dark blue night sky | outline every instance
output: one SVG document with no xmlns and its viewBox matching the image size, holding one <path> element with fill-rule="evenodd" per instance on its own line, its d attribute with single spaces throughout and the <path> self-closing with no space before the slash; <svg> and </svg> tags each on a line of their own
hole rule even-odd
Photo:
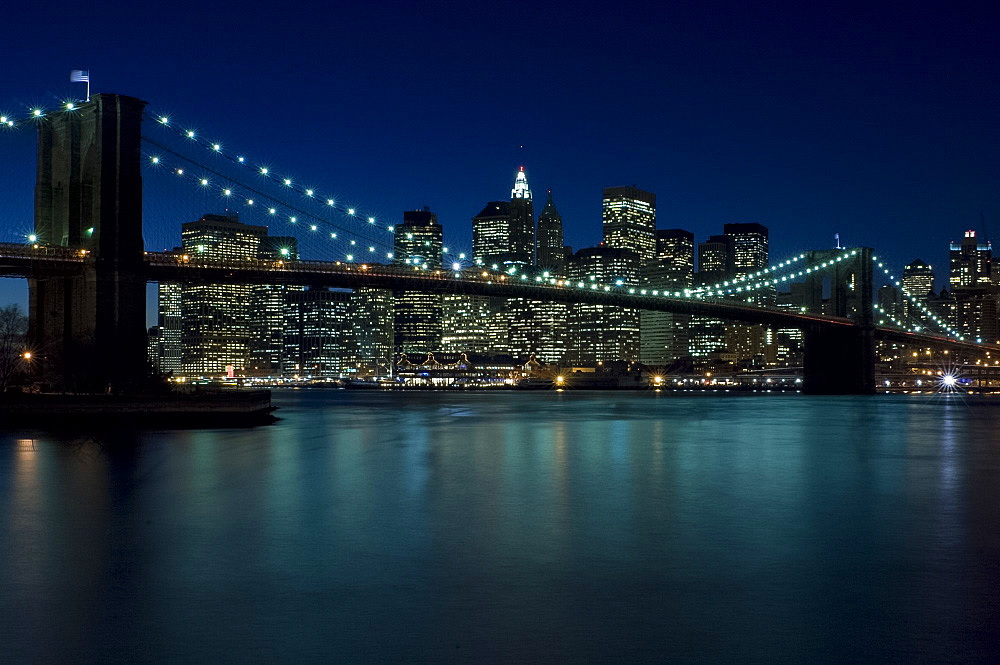
<svg viewBox="0 0 1000 665">
<path fill-rule="evenodd" d="M 94 90 L 130 94 L 150 101 L 152 107 L 304 181 L 398 221 L 403 210 L 427 205 L 438 214 L 452 246 L 471 248 L 471 218 L 489 200 L 507 198 L 517 166 L 524 164 L 537 199 L 550 187 L 565 224 L 567 243 L 578 248 L 599 242 L 601 187 L 632 183 L 657 193 L 657 226 L 690 228 L 699 242 L 731 221 L 759 222 L 771 228 L 771 259 L 833 243 L 834 232 L 848 245 L 872 245 L 898 267 L 918 256 L 935 264 L 940 289 L 948 242 L 968 228 L 1000 230 L 1000 125 L 997 121 L 1000 23 L 994 6 L 918 8 L 912 3 L 820 7 L 812 3 L 571 4 L 357 3 L 58 3 L 8 4 L 0 28 L 0 110 L 13 112 L 83 94 L 83 86 L 68 82 L 70 69 L 90 69 Z M 0 134 L 0 237 L 13 240 L 30 220 L 34 164 L 30 134 Z M 147 174 L 147 245 L 156 250 L 179 242 L 179 223 L 223 206 Z M 0 302 L 25 302 L 24 281 L 0 281 Z"/>
</svg>

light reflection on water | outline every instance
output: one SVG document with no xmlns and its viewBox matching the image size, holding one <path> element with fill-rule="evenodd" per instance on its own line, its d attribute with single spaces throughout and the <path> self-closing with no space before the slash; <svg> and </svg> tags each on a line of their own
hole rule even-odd
<svg viewBox="0 0 1000 665">
<path fill-rule="evenodd" d="M 645 393 L 364 393 L 302 391 L 278 395 L 280 424 L 259 429 L 64 435 L 38 432 L 0 433 L 0 608 L 5 661 L 345 660 L 349 662 L 682 661 L 832 662 L 940 660 L 987 662 L 994 631 L 994 590 L 1000 586 L 999 404 L 967 397 L 810 398 L 791 395 L 717 397 Z"/>
</svg>

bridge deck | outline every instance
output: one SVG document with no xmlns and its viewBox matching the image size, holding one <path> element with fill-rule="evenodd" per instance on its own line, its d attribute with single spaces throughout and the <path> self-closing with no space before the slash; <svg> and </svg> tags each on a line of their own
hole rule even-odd
<svg viewBox="0 0 1000 665">
<path fill-rule="evenodd" d="M 249 260 L 236 262 L 210 261 L 169 253 L 147 252 L 144 258 L 144 273 L 148 281 L 189 283 L 282 284 L 353 289 L 363 287 L 500 297 L 513 297 L 568 303 L 585 303 L 701 316 L 788 328 L 811 329 L 849 328 L 855 325 L 853 319 L 769 308 L 728 300 L 707 298 L 701 299 L 641 294 L 634 287 L 587 284 L 582 288 L 567 280 L 551 279 L 548 284 L 480 271 L 418 270 L 401 266 L 317 261 Z M 0 243 L 0 276 L 26 277 L 80 273 L 90 258 L 85 250 L 73 250 L 65 248 Z M 909 332 L 895 328 L 875 327 L 873 332 L 876 339 L 905 344 L 947 346 L 958 349 L 1000 352 L 1000 347 L 960 341 L 937 335 Z"/>
</svg>

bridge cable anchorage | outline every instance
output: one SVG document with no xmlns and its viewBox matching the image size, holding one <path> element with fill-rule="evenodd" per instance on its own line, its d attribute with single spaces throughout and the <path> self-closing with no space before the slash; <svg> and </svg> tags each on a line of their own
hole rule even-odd
<svg viewBox="0 0 1000 665">
<path fill-rule="evenodd" d="M 242 155 L 227 150 L 220 142 L 207 140 L 194 130 L 181 128 L 179 124 L 170 120 L 168 116 L 153 114 L 147 110 L 145 116 L 152 120 L 154 124 L 167 129 L 175 134 L 204 148 L 207 152 L 221 156 L 232 163 L 287 189 L 317 201 L 322 205 L 343 214 L 347 218 L 357 220 L 362 224 L 377 226 L 376 216 L 372 213 L 362 213 L 358 208 L 349 206 L 339 201 L 338 197 L 321 194 L 314 188 L 301 185 L 290 177 L 278 175 L 272 167 L 260 162 L 253 162 Z M 389 225 L 382 229 L 391 235 L 394 231 L 394 226 Z"/>
<path fill-rule="evenodd" d="M 899 288 L 901 293 L 910 301 L 929 319 L 937 325 L 940 330 L 962 342 L 967 341 L 959 332 L 952 328 L 935 313 L 927 307 L 904 287 L 901 281 L 895 277 L 878 257 L 873 255 L 872 260 L 883 272 L 887 276 L 889 281 L 887 285 L 892 285 Z M 976 340 L 975 344 L 980 344 L 980 340 Z"/>
<path fill-rule="evenodd" d="M 377 246 L 387 247 L 381 238 L 361 237 L 365 242 L 360 244 L 349 236 L 356 231 L 320 216 L 300 206 L 287 203 L 258 188 L 233 179 L 229 176 L 211 167 L 206 166 L 181 154 L 162 144 L 143 135 L 143 140 L 157 150 L 147 154 L 148 163 L 155 167 L 161 168 L 188 181 L 201 188 L 211 187 L 225 198 L 237 198 L 235 190 L 240 188 L 251 195 L 242 197 L 244 203 L 249 206 L 255 206 L 267 211 L 267 216 L 277 219 L 279 210 L 284 210 L 283 216 L 289 224 L 297 224 L 301 221 L 306 223 L 296 228 L 305 227 L 316 233 L 323 227 L 329 232 L 329 239 L 343 243 L 354 251 L 361 250 L 365 257 L 375 259 Z M 215 180 L 204 177 L 206 173 L 218 178 L 223 184 L 216 186 Z M 168 154 L 174 158 L 174 164 L 162 155 Z M 176 164 L 192 165 L 194 169 L 188 169 Z M 201 169 L 201 174 L 193 173 L 195 169 Z M 391 246 L 387 253 L 391 259 Z"/>
</svg>

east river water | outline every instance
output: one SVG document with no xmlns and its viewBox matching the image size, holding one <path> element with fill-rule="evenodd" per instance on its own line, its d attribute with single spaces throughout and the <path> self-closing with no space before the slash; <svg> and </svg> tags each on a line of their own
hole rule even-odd
<svg viewBox="0 0 1000 665">
<path fill-rule="evenodd" d="M 257 429 L 58 434 L 0 429 L 0 662 L 658 663 L 673 662 L 996 662 L 1000 633 L 1000 400 L 959 395 L 850 397 L 599 392 L 392 392 L 302 391 L 276 392 L 281 422 Z"/>
</svg>

